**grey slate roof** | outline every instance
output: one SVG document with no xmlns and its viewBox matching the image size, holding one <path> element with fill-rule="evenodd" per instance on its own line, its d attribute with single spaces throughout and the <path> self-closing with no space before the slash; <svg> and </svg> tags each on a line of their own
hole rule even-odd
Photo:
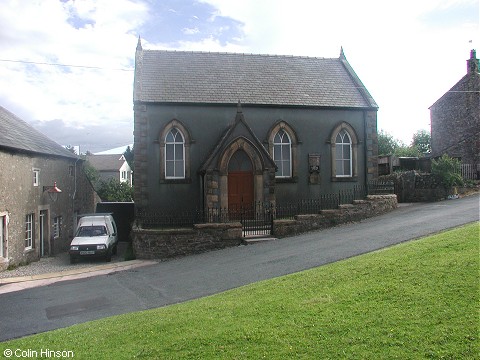
<svg viewBox="0 0 480 360">
<path fill-rule="evenodd" d="M 4 148 L 15 151 L 23 151 L 33 153 L 48 155 L 59 156 L 68 158 L 77 159 L 78 157 L 40 132 L 12 113 L 4 108 L 0 106 L 0 148 Z"/>
<path fill-rule="evenodd" d="M 107 154 L 105 155 L 86 155 L 86 159 L 93 167 L 99 171 L 119 171 L 122 166 L 126 161 L 122 154 Z"/>
<path fill-rule="evenodd" d="M 141 45 L 137 47 L 134 101 L 171 103 L 235 104 L 240 100 L 242 104 L 261 105 L 313 106 L 327 107 L 377 108 L 377 105 L 349 64 L 342 53 L 339 58 L 322 58 L 224 53 L 189 52 L 154 50 L 142 50 Z"/>
</svg>

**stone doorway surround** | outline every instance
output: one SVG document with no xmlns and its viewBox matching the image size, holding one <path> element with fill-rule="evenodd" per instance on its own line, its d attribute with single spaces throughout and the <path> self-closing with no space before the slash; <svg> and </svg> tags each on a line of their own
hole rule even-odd
<svg viewBox="0 0 480 360">
<path fill-rule="evenodd" d="M 224 135 L 217 143 L 214 147 L 214 150 L 206 160 L 200 169 L 199 173 L 203 176 L 204 208 L 215 208 L 228 209 L 228 170 L 230 161 L 233 155 L 238 151 L 244 151 L 252 163 L 254 195 L 254 202 L 275 202 L 275 175 L 276 167 L 275 162 L 246 122 L 243 113 L 240 102 L 237 107 L 237 112 L 235 121 L 227 130 Z"/>
</svg>

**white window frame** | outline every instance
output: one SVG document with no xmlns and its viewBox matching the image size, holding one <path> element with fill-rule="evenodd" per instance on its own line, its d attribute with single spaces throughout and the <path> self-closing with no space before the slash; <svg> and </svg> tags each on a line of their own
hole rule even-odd
<svg viewBox="0 0 480 360">
<path fill-rule="evenodd" d="M 34 213 L 30 213 L 25 216 L 25 250 L 28 250 L 33 248 L 34 242 L 34 231 L 35 221 L 34 223 L 35 218 Z"/>
<path fill-rule="evenodd" d="M 277 165 L 278 169 L 275 176 L 278 178 L 292 178 L 292 142 L 288 132 L 283 129 L 278 130 L 273 137 L 273 158 Z M 288 159 L 283 159 L 283 148 L 288 146 Z M 286 176 L 283 172 L 284 167 L 283 164 L 288 160 L 288 173 Z M 279 147 L 280 151 L 280 158 L 277 163 L 276 157 L 276 153 Z M 275 140 L 277 136 L 281 132 L 284 134 L 280 135 L 280 142 L 276 142 Z M 286 135 L 288 143 L 282 142 Z"/>
<path fill-rule="evenodd" d="M 185 179 L 185 138 L 181 130 L 176 127 L 172 127 L 165 136 L 165 156 L 164 160 L 165 172 L 165 179 Z M 179 162 L 175 158 L 176 154 L 175 153 L 176 146 L 181 144 L 182 146 L 182 160 L 181 158 L 182 163 L 181 174 L 180 176 L 175 176 L 176 170 L 176 162 Z M 173 175 L 168 175 L 167 171 L 169 167 L 167 166 L 168 162 L 173 162 Z M 174 141 L 168 143 L 167 138 L 175 129 L 177 133 L 174 137 Z M 169 150 L 169 145 L 173 147 L 173 160 L 167 160 Z M 176 141 L 179 134 L 181 138 L 181 141 Z"/>
<path fill-rule="evenodd" d="M 60 236 L 60 232 L 62 221 L 62 216 L 58 216 L 54 218 L 53 225 L 53 237 L 55 238 L 59 238 Z"/>
<path fill-rule="evenodd" d="M 33 186 L 38 187 L 40 183 L 40 178 L 39 180 L 40 174 L 40 170 L 38 169 L 33 169 Z"/>
</svg>

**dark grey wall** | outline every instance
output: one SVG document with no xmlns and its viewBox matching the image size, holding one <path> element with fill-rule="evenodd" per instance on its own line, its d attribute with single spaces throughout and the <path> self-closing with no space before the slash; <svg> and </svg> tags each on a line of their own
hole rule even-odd
<svg viewBox="0 0 480 360">
<path fill-rule="evenodd" d="M 243 112 L 246 121 L 260 141 L 268 148 L 266 141 L 270 128 L 277 122 L 282 120 L 288 123 L 296 132 L 299 142 L 297 149 L 298 179 L 295 183 L 283 183 L 277 182 L 275 191 L 277 202 L 287 202 L 302 198 L 311 198 L 340 189 L 365 184 L 365 141 L 364 110 L 290 108 L 267 108 L 243 106 Z M 164 105 L 150 104 L 145 107 L 136 106 L 136 125 L 140 109 L 146 110 L 140 115 L 146 118 L 146 156 L 147 160 L 146 175 L 146 188 L 148 208 L 174 209 L 184 208 L 185 204 L 190 204 L 190 208 L 201 206 L 202 188 L 200 176 L 197 171 L 218 142 L 229 125 L 233 123 L 237 111 L 236 106 L 206 106 Z M 190 150 L 191 162 L 191 183 L 176 184 L 166 183 L 160 184 L 160 146 L 158 142 L 159 135 L 165 125 L 173 119 L 179 120 L 189 131 L 193 141 Z M 358 140 L 358 173 L 357 182 L 331 182 L 331 159 L 329 139 L 332 131 L 340 122 L 347 122 L 355 129 Z M 309 153 L 319 153 L 321 157 L 321 179 L 319 184 L 309 184 L 308 157 Z M 136 168 L 135 176 L 140 176 L 140 168 Z"/>
</svg>

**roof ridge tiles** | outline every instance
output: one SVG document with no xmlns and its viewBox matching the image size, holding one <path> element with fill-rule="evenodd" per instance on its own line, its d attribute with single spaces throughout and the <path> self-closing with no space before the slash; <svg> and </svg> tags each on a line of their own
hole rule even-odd
<svg viewBox="0 0 480 360">
<path fill-rule="evenodd" d="M 152 49 L 143 49 L 142 52 L 153 52 L 174 53 L 197 54 L 227 55 L 236 55 L 251 56 L 268 57 L 291 58 L 309 59 L 322 60 L 338 60 L 338 57 L 322 57 L 316 56 L 279 54 L 254 53 L 236 52 L 220 52 L 212 51 L 190 50 L 184 50 Z"/>
</svg>

